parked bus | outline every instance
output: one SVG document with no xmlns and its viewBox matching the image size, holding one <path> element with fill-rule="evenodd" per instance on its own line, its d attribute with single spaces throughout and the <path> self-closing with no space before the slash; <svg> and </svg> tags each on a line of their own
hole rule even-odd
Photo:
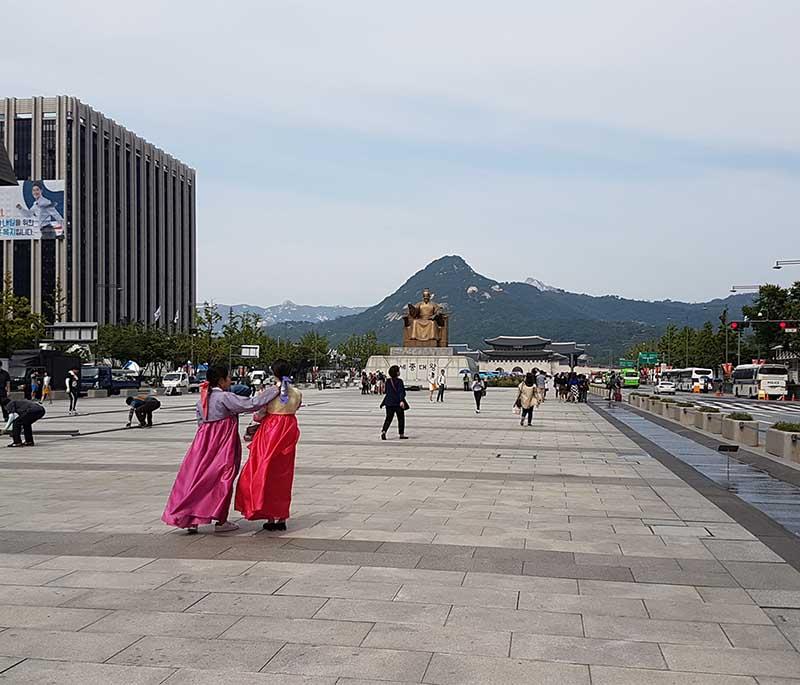
<svg viewBox="0 0 800 685">
<path fill-rule="evenodd" d="M 785 366 L 778 364 L 749 364 L 736 366 L 732 375 L 734 396 L 739 397 L 757 398 L 761 391 L 770 399 L 777 399 L 785 395 L 788 381 L 788 370 Z"/>
<path fill-rule="evenodd" d="M 634 368 L 625 368 L 620 371 L 623 387 L 638 388 L 640 384 L 640 376 L 639 371 Z"/>
<path fill-rule="evenodd" d="M 673 382 L 678 390 L 689 392 L 694 392 L 696 387 L 701 392 L 709 392 L 713 390 L 713 373 L 711 369 L 704 368 L 690 367 L 691 368 L 666 370 L 661 373 L 661 379 Z"/>
</svg>

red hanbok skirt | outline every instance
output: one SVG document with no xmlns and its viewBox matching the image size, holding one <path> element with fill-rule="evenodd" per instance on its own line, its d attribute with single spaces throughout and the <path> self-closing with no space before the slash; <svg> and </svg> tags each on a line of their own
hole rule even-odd
<svg viewBox="0 0 800 685">
<path fill-rule="evenodd" d="M 296 415 L 269 414 L 261 423 L 249 447 L 250 453 L 249 459 L 243 468 L 238 482 L 235 499 L 235 507 L 247 520 L 270 519 L 284 519 L 289 518 L 294 471 L 296 448 L 300 435 Z"/>
<path fill-rule="evenodd" d="M 209 523 L 213 520 L 222 522 L 227 521 L 234 483 L 241 461 L 241 442 L 238 430 L 238 418 L 233 416 L 221 420 L 202 424 L 198 429 L 195 437 L 180 467 L 162 518 L 165 523 L 182 528 Z"/>
</svg>

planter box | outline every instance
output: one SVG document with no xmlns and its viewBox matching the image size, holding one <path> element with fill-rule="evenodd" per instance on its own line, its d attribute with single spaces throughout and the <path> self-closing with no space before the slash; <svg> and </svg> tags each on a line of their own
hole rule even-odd
<svg viewBox="0 0 800 685">
<path fill-rule="evenodd" d="M 766 450 L 768 453 L 791 462 L 800 463 L 800 434 L 777 430 L 772 428 L 767 429 Z"/>
<path fill-rule="evenodd" d="M 722 414 L 720 413 L 705 412 L 697 411 L 695 415 L 695 427 L 705 431 L 721 433 L 721 426 Z M 712 431 L 711 424 L 712 426 L 712 421 L 719 421 L 719 427 L 717 431 Z"/>
<path fill-rule="evenodd" d="M 715 414 L 711 413 L 706 415 L 705 420 L 705 430 L 718 435 L 722 433 L 722 429 L 724 414 L 720 413 Z"/>
<path fill-rule="evenodd" d="M 698 412 L 695 408 L 682 407 L 682 412 L 680 416 L 680 420 L 683 425 L 691 427 L 695 426 L 695 416 Z"/>
<path fill-rule="evenodd" d="M 680 421 L 680 412 L 681 408 L 674 404 L 668 404 L 664 406 L 666 410 L 665 415 L 670 419 L 676 421 Z"/>
<path fill-rule="evenodd" d="M 662 415 L 663 411 L 663 403 L 659 400 L 655 400 L 651 402 L 651 410 L 654 414 L 658 415 Z"/>
<path fill-rule="evenodd" d="M 725 439 L 733 441 L 741 445 L 748 446 L 758 446 L 759 442 L 758 421 L 736 421 L 725 417 L 722 422 L 722 435 Z"/>
</svg>

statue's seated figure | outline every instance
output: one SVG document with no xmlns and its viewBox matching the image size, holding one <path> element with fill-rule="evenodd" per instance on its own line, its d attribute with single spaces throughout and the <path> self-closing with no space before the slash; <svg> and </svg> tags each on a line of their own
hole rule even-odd
<svg viewBox="0 0 800 685">
<path fill-rule="evenodd" d="M 444 347 L 448 346 L 447 331 L 448 317 L 441 306 L 432 301 L 432 296 L 429 290 L 425 288 L 422 301 L 416 304 L 408 304 L 408 314 L 403 317 L 404 325 L 404 347 Z"/>
</svg>

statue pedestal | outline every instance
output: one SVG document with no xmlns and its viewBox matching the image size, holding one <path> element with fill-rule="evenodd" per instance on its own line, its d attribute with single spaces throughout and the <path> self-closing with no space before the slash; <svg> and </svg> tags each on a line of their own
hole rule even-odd
<svg viewBox="0 0 800 685">
<path fill-rule="evenodd" d="M 386 375 L 390 366 L 395 365 L 400 366 L 400 376 L 407 386 L 421 386 L 427 390 L 431 370 L 438 376 L 441 369 L 445 369 L 448 389 L 463 389 L 463 371 L 468 369 L 471 375 L 478 372 L 478 364 L 471 358 L 457 355 L 452 347 L 391 347 L 388 355 L 376 355 L 369 358 L 365 368 L 368 373 L 376 373 L 380 371 Z"/>
</svg>

